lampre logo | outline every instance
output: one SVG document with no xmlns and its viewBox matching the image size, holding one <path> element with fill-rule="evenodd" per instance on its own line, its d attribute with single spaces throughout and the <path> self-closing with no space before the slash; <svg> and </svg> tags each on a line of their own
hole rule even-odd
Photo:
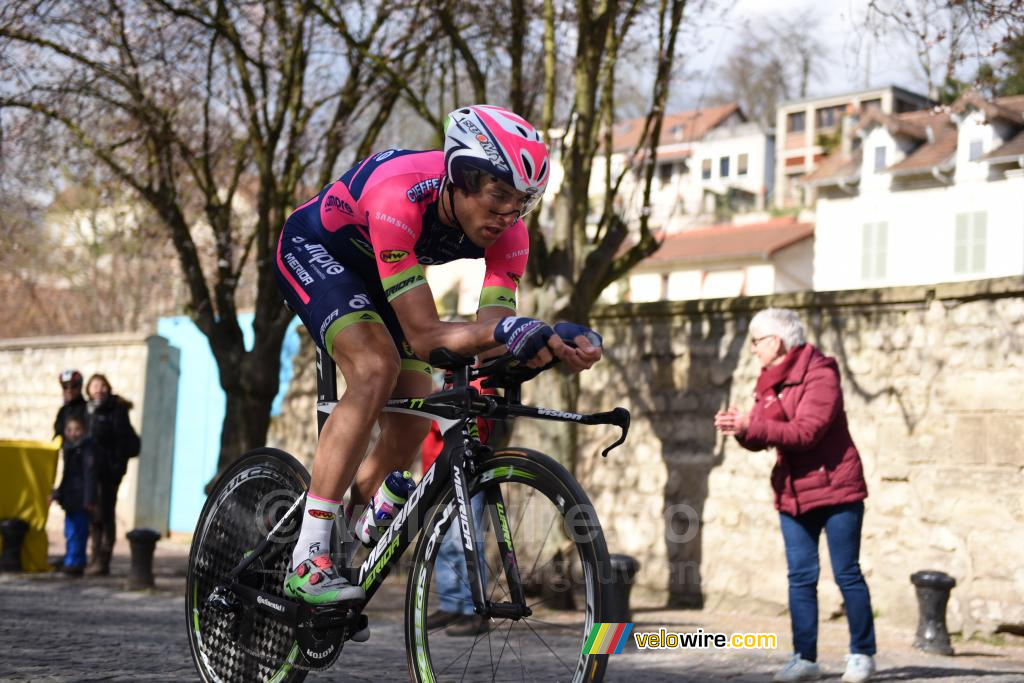
<svg viewBox="0 0 1024 683">
<path fill-rule="evenodd" d="M 379 254 L 382 261 L 386 263 L 396 263 L 405 258 L 408 254 L 408 252 L 403 250 L 382 250 Z"/>
<path fill-rule="evenodd" d="M 311 509 L 307 511 L 309 515 L 315 518 L 325 520 L 334 520 L 337 516 L 333 513 L 328 511 L 315 509 Z"/>
<path fill-rule="evenodd" d="M 332 275 L 337 275 L 343 272 L 344 268 L 327 251 L 325 247 L 319 244 L 307 244 L 303 247 L 310 255 L 309 261 L 314 264 L 317 264 L 323 267 L 327 274 Z"/>
<path fill-rule="evenodd" d="M 330 211 L 333 209 L 338 209 L 343 212 L 351 215 L 354 213 L 351 205 L 337 197 L 329 194 L 324 201 L 325 213 Z"/>
</svg>

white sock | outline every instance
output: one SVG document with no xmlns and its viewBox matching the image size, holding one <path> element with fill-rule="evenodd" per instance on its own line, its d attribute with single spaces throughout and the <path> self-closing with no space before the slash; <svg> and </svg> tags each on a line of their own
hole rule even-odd
<svg viewBox="0 0 1024 683">
<path fill-rule="evenodd" d="M 330 545 L 332 530 L 342 502 L 318 497 L 312 494 L 307 494 L 302 519 L 300 534 L 293 551 L 292 562 L 293 569 L 306 559 L 321 554 L 330 552 Z"/>
</svg>

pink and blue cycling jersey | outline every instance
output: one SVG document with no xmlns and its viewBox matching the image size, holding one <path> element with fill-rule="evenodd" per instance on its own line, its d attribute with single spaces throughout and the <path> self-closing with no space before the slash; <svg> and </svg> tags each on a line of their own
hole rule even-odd
<svg viewBox="0 0 1024 683">
<path fill-rule="evenodd" d="M 317 342 L 330 351 L 335 335 L 350 323 L 369 320 L 386 323 L 404 358 L 412 356 L 389 302 L 407 291 L 426 283 L 424 266 L 466 258 L 485 259 L 485 273 L 479 306 L 503 306 L 514 311 L 516 290 L 528 260 L 529 242 L 526 226 L 519 220 L 486 249 L 473 245 L 460 228 L 447 226 L 438 218 L 438 196 L 445 171 L 442 151 L 389 150 L 364 159 L 289 216 L 279 240 L 276 258 L 278 281 L 289 304 L 300 316 Z"/>
</svg>

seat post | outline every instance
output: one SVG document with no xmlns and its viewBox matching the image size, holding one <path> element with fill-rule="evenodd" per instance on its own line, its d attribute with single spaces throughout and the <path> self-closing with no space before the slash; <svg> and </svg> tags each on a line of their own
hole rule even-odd
<svg viewBox="0 0 1024 683">
<path fill-rule="evenodd" d="M 332 357 L 317 345 L 316 350 L 317 384 L 317 410 L 318 432 L 319 436 L 326 421 L 337 402 L 337 370 Z"/>
</svg>

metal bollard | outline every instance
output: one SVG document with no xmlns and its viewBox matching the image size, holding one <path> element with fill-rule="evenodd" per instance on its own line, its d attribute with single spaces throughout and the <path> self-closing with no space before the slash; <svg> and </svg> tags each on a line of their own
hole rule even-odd
<svg viewBox="0 0 1024 683">
<path fill-rule="evenodd" d="M 630 595 L 635 576 L 640 567 L 639 561 L 630 556 L 622 554 L 610 554 L 612 589 L 612 599 L 605 613 L 605 621 L 615 623 L 632 622 L 632 615 L 630 604 Z"/>
<path fill-rule="evenodd" d="M 3 549 L 0 555 L 0 572 L 20 572 L 23 568 L 21 562 L 21 547 L 30 525 L 23 520 L 15 518 L 0 520 L 0 535 L 2 535 Z"/>
<path fill-rule="evenodd" d="M 131 554 L 131 562 L 130 573 L 127 585 L 128 590 L 136 590 L 154 587 L 153 566 L 153 557 L 156 543 L 161 537 L 160 533 L 152 529 L 140 528 L 129 531 L 126 536 L 130 544 Z"/>
<path fill-rule="evenodd" d="M 954 578 L 940 571 L 922 570 L 911 575 L 910 580 L 915 587 L 919 608 L 919 622 L 914 643 L 914 647 L 930 653 L 950 656 L 954 654 L 946 622 L 946 609 L 950 593 L 956 582 Z"/>
</svg>

